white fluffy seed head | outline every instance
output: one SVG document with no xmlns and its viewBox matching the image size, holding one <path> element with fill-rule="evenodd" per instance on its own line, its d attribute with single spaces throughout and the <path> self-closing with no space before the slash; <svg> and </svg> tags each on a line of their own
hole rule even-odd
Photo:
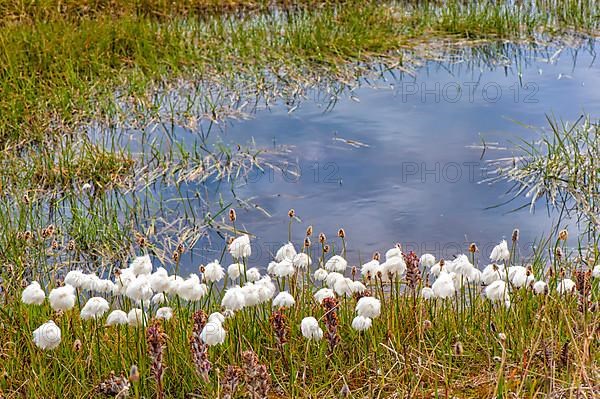
<svg viewBox="0 0 600 399">
<path fill-rule="evenodd" d="M 160 307 L 156 312 L 156 318 L 161 319 L 168 320 L 172 318 L 173 316 L 173 309 L 169 307 Z"/>
<path fill-rule="evenodd" d="M 135 258 L 132 262 L 129 267 L 131 268 L 133 272 L 136 277 L 142 275 L 149 275 L 152 271 L 152 263 L 149 255 L 142 255 L 144 256 L 139 256 Z"/>
<path fill-rule="evenodd" d="M 209 263 L 204 267 L 203 277 L 205 282 L 213 283 L 222 280 L 225 275 L 223 267 L 219 264 L 218 259 L 214 261 Z"/>
<path fill-rule="evenodd" d="M 82 309 L 81 308 L 80 316 L 82 320 L 95 319 L 102 317 L 109 309 L 109 305 L 105 298 L 99 297 L 91 297 L 86 303 Z"/>
<path fill-rule="evenodd" d="M 361 297 L 357 303 L 356 307 L 356 311 L 359 316 L 363 316 L 371 319 L 379 317 L 381 310 L 381 303 L 379 299 L 372 297 Z"/>
<path fill-rule="evenodd" d="M 272 306 L 275 307 L 291 307 L 295 305 L 295 300 L 291 294 L 286 291 L 282 291 L 273 299 Z"/>
<path fill-rule="evenodd" d="M 128 323 L 128 316 L 124 311 L 120 310 L 113 310 L 108 316 L 105 324 L 108 326 L 124 325 Z"/>
<path fill-rule="evenodd" d="M 70 309 L 74 307 L 76 298 L 74 286 L 66 285 L 65 286 L 56 288 L 51 291 L 48 297 L 51 307 L 56 311 L 60 310 L 65 311 Z"/>
<path fill-rule="evenodd" d="M 210 346 L 218 345 L 223 343 L 225 339 L 226 333 L 222 326 L 221 322 L 215 319 L 211 320 L 213 321 L 208 321 L 201 332 L 200 337 L 203 342 Z"/>
<path fill-rule="evenodd" d="M 326 263 L 324 267 L 327 271 L 334 272 L 342 273 L 346 270 L 347 266 L 348 265 L 346 260 L 342 257 L 338 255 L 335 255 L 329 259 Z"/>
<path fill-rule="evenodd" d="M 305 317 L 301 322 L 301 331 L 303 335 L 306 339 L 313 340 L 321 340 L 323 337 L 323 330 L 319 326 L 318 321 L 313 317 Z"/>
<path fill-rule="evenodd" d="M 33 331 L 33 341 L 38 348 L 45 350 L 50 350 L 54 349 L 58 347 L 61 341 L 61 331 L 59 327 L 52 321 L 48 321 Z"/>
<path fill-rule="evenodd" d="M 25 288 L 22 293 L 21 297 L 22 303 L 31 305 L 33 304 L 37 305 L 41 305 L 44 301 L 46 297 L 45 293 L 38 282 L 34 281 Z"/>
<path fill-rule="evenodd" d="M 361 331 L 365 331 L 369 329 L 372 325 L 372 319 L 367 317 L 361 316 L 359 315 L 354 318 L 352 322 L 352 327 L 354 330 Z"/>
<path fill-rule="evenodd" d="M 251 249 L 250 240 L 248 235 L 243 235 L 233 240 L 229 247 L 229 251 L 232 257 L 235 259 L 247 258 L 251 256 Z"/>
</svg>

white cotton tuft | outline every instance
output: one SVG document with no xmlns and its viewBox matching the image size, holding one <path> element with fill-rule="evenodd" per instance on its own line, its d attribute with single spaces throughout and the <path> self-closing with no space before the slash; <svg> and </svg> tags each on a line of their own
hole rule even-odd
<svg viewBox="0 0 600 399">
<path fill-rule="evenodd" d="M 149 302 L 153 295 L 153 293 L 148 275 L 144 274 L 141 274 L 127 286 L 126 291 L 126 296 L 131 299 L 137 302 Z"/>
<path fill-rule="evenodd" d="M 226 290 L 221 303 L 222 307 L 223 307 L 232 311 L 237 311 L 242 309 L 245 305 L 245 295 L 243 289 L 239 286 L 232 286 Z"/>
<path fill-rule="evenodd" d="M 66 285 L 65 286 L 56 288 L 51 291 L 48 297 L 52 309 L 56 311 L 60 310 L 65 311 L 70 309 L 74 307 L 76 298 L 74 286 Z"/>
<path fill-rule="evenodd" d="M 216 259 L 204 267 L 203 277 L 205 282 L 217 282 L 223 279 L 225 273 L 223 268 Z"/>
<path fill-rule="evenodd" d="M 166 300 L 164 293 L 161 292 L 156 294 L 152 297 L 151 302 L 152 304 L 156 305 L 164 303 Z"/>
<path fill-rule="evenodd" d="M 233 263 L 228 266 L 227 271 L 228 277 L 232 280 L 237 280 L 243 272 L 244 268 L 243 264 L 239 263 Z"/>
<path fill-rule="evenodd" d="M 333 290 L 329 288 L 320 288 L 314 295 L 315 300 L 318 304 L 322 304 L 323 300 L 326 298 L 335 298 L 335 294 Z"/>
<path fill-rule="evenodd" d="M 562 279 L 564 280 L 558 282 L 557 286 L 557 290 L 559 294 L 569 294 L 574 292 L 576 287 L 576 283 L 572 280 L 567 278 L 568 279 Z"/>
<path fill-rule="evenodd" d="M 250 239 L 248 235 L 242 235 L 242 236 L 235 238 L 231 243 L 229 247 L 229 251 L 232 257 L 235 259 L 247 258 L 251 256 L 251 250 Z"/>
<path fill-rule="evenodd" d="M 201 332 L 200 337 L 203 342 L 210 346 L 221 344 L 225 341 L 226 332 L 223 328 L 221 322 L 215 319 L 212 320 L 206 323 L 206 324 Z"/>
<path fill-rule="evenodd" d="M 179 284 L 177 291 L 177 294 L 183 299 L 187 301 L 198 301 L 208 293 L 208 289 L 206 285 L 201 283 L 199 277 L 195 274 L 191 274 L 189 278 Z"/>
<path fill-rule="evenodd" d="M 170 283 L 168 274 L 166 269 L 159 267 L 156 272 L 152 273 L 149 278 L 151 287 L 153 291 L 157 293 L 161 293 L 165 292 L 169 289 Z"/>
<path fill-rule="evenodd" d="M 354 330 L 361 331 L 365 331 L 369 329 L 372 325 L 372 319 L 367 317 L 361 316 L 359 315 L 354 318 L 352 322 L 352 327 Z"/>
<path fill-rule="evenodd" d="M 246 271 L 246 277 L 248 282 L 255 282 L 261 279 L 261 275 L 258 269 L 256 268 L 251 268 Z"/>
<path fill-rule="evenodd" d="M 346 260 L 342 257 L 338 255 L 335 255 L 329 259 L 325 264 L 324 268 L 328 271 L 331 272 L 335 272 L 342 273 L 346 270 L 347 266 L 348 265 Z"/>
<path fill-rule="evenodd" d="M 435 259 L 434 255 L 427 253 L 425 254 L 423 254 L 420 258 L 420 265 L 426 268 L 432 267 L 436 262 L 435 263 Z"/>
<path fill-rule="evenodd" d="M 357 314 L 360 316 L 371 318 L 371 319 L 379 317 L 381 313 L 381 303 L 379 299 L 372 297 L 363 297 L 358 300 L 355 310 Z"/>
<path fill-rule="evenodd" d="M 48 321 L 33 331 L 33 341 L 38 348 L 45 350 L 50 350 L 54 349 L 58 347 L 61 341 L 61 331 L 59 327 L 52 321 Z"/>
<path fill-rule="evenodd" d="M 536 295 L 544 295 L 548 293 L 548 288 L 547 284 L 543 281 L 538 281 L 533 284 L 533 290 Z"/>
<path fill-rule="evenodd" d="M 392 256 L 387 258 L 385 262 L 381 264 L 382 272 L 382 280 L 387 281 L 390 279 L 394 280 L 401 277 L 405 274 L 406 270 L 406 264 L 402 256 Z"/>
<path fill-rule="evenodd" d="M 109 309 L 109 305 L 105 298 L 99 297 L 91 297 L 86 303 L 82 309 L 81 308 L 80 316 L 82 320 L 95 319 L 102 317 Z"/>
<path fill-rule="evenodd" d="M 273 307 L 290 307 L 294 306 L 296 302 L 292 295 L 286 291 L 282 291 L 273 299 L 272 304 Z"/>
<path fill-rule="evenodd" d="M 45 293 L 38 282 L 34 281 L 25 288 L 22 293 L 21 299 L 24 304 L 30 304 L 41 305 L 44 301 L 46 297 Z"/>
<path fill-rule="evenodd" d="M 485 289 L 485 295 L 490 301 L 495 302 L 505 302 L 510 299 L 508 292 L 508 286 L 504 280 L 497 280 L 488 285 Z"/>
<path fill-rule="evenodd" d="M 593 268 L 592 273 L 592 277 L 595 278 L 600 278 L 600 265 L 597 265 Z"/>
<path fill-rule="evenodd" d="M 108 326 L 124 325 L 128 323 L 128 316 L 124 311 L 120 310 L 113 310 L 108 316 L 105 324 Z"/>
<path fill-rule="evenodd" d="M 291 261 L 292 260 L 284 259 L 283 260 L 276 264 L 272 269 L 272 274 L 280 278 L 283 278 L 291 276 L 295 273 L 295 270 Z"/>
<path fill-rule="evenodd" d="M 454 273 L 441 272 L 438 277 L 434 282 L 431 287 L 433 291 L 436 298 L 446 299 L 454 295 L 455 291 L 455 287 L 453 279 Z"/>
<path fill-rule="evenodd" d="M 362 265 L 361 270 L 361 275 L 365 277 L 371 276 L 369 277 L 372 279 L 374 279 L 378 277 L 378 273 L 383 271 L 379 261 L 375 259 L 372 260 Z"/>
<path fill-rule="evenodd" d="M 488 264 L 482 272 L 482 280 L 483 284 L 488 285 L 495 281 L 506 278 L 506 272 L 503 264 Z"/>
<path fill-rule="evenodd" d="M 160 319 L 169 320 L 173 317 L 173 309 L 169 307 L 160 307 L 156 312 L 156 318 Z"/>
<path fill-rule="evenodd" d="M 423 287 L 421 291 L 421 297 L 426 300 L 430 300 L 430 299 L 434 298 L 435 295 L 433 290 L 429 287 Z"/>
<path fill-rule="evenodd" d="M 305 253 L 299 253 L 294 256 L 294 257 L 292 261 L 294 267 L 297 269 L 305 270 L 306 269 L 312 264 L 312 261 L 309 256 Z"/>
<path fill-rule="evenodd" d="M 494 247 L 492 251 L 490 256 L 490 260 L 493 262 L 497 262 L 501 261 L 508 262 L 510 259 L 510 253 L 506 240 L 502 240 L 499 244 Z"/>
<path fill-rule="evenodd" d="M 87 278 L 85 274 L 82 271 L 78 270 L 73 270 L 68 272 L 64 279 L 64 283 L 73 287 L 77 289 L 81 289 L 84 282 Z"/>
<path fill-rule="evenodd" d="M 292 243 L 288 243 L 279 248 L 276 254 L 275 259 L 277 262 L 281 262 L 285 260 L 289 261 L 292 264 L 293 260 L 297 253 Z"/>
<path fill-rule="evenodd" d="M 147 318 L 147 316 L 143 310 L 138 308 L 132 308 L 127 315 L 127 322 L 131 327 L 141 326 L 145 325 Z"/>
<path fill-rule="evenodd" d="M 129 267 L 133 272 L 136 277 L 142 275 L 149 275 L 152 271 L 152 263 L 149 255 L 142 255 L 144 256 L 139 256 L 134 259 L 129 266 Z"/>
<path fill-rule="evenodd" d="M 322 281 L 326 279 L 328 275 L 328 272 L 324 269 L 320 268 L 315 271 L 313 276 L 316 281 Z"/>
<path fill-rule="evenodd" d="M 318 321 L 313 317 L 305 317 L 301 322 L 301 329 L 302 335 L 306 338 L 310 340 L 321 340 L 323 337 L 323 330 L 319 326 Z"/>
</svg>

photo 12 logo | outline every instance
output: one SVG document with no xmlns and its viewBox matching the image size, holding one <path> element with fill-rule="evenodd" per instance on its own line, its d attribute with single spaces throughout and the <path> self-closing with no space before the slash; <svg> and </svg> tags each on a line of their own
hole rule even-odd
<svg viewBox="0 0 600 399">
<path fill-rule="evenodd" d="M 465 101 L 472 103 L 482 101 L 488 103 L 496 103 L 504 99 L 518 103 L 539 103 L 537 96 L 540 87 L 535 83 L 531 82 L 519 82 L 504 86 L 496 82 L 489 82 L 485 83 L 477 82 L 446 82 L 442 83 L 438 82 L 403 82 L 399 87 L 400 96 L 402 102 L 420 101 L 424 103 L 430 102 L 439 103 L 443 102 L 454 103 Z"/>
</svg>

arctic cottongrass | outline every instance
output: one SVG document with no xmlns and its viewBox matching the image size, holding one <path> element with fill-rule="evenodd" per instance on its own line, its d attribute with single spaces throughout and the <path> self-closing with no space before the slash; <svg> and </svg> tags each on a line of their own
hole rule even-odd
<svg viewBox="0 0 600 399">
<path fill-rule="evenodd" d="M 169 320 L 173 317 L 173 309 L 169 307 L 162 307 L 156 310 L 156 318 L 160 319 Z"/>
<path fill-rule="evenodd" d="M 227 273 L 228 277 L 232 280 L 237 280 L 240 276 L 244 269 L 244 268 L 243 264 L 239 263 L 234 263 L 229 265 L 227 269 Z"/>
<path fill-rule="evenodd" d="M 328 271 L 333 272 L 343 273 L 347 267 L 347 261 L 342 257 L 338 255 L 334 255 L 336 256 L 331 257 L 325 264 L 324 268 Z"/>
<path fill-rule="evenodd" d="M 251 268 L 247 270 L 246 275 L 247 281 L 251 282 L 255 282 L 259 280 L 261 277 L 260 270 L 259 272 L 258 268 Z"/>
<path fill-rule="evenodd" d="M 428 300 L 434 298 L 435 295 L 431 287 L 423 287 L 421 291 L 421 297 L 422 297 L 426 300 Z"/>
<path fill-rule="evenodd" d="M 183 299 L 187 301 L 198 301 L 208 293 L 208 289 L 206 285 L 200 282 L 198 275 L 194 274 L 190 274 L 189 278 L 179 284 L 177 291 L 177 295 Z"/>
<path fill-rule="evenodd" d="M 273 307 L 290 307 L 294 306 L 296 302 L 292 295 L 290 294 L 286 291 L 282 291 L 273 299 L 272 304 Z"/>
<path fill-rule="evenodd" d="M 238 237 L 232 241 L 229 247 L 229 251 L 232 257 L 235 259 L 247 258 L 251 256 L 251 250 L 250 239 L 248 235 L 243 235 Z"/>
<path fill-rule="evenodd" d="M 152 297 L 151 302 L 154 305 L 158 305 L 164 303 L 166 300 L 164 293 L 160 292 L 159 292 Z"/>
<path fill-rule="evenodd" d="M 434 255 L 427 253 L 425 254 L 423 254 L 420 258 L 420 265 L 425 268 L 427 268 L 431 267 L 436 263 Z"/>
<path fill-rule="evenodd" d="M 353 292 L 352 288 L 353 284 L 353 280 L 349 278 L 338 278 L 335 282 L 333 288 L 336 294 L 341 297 L 344 296 L 348 297 L 352 296 Z"/>
<path fill-rule="evenodd" d="M 336 272 L 330 272 L 325 279 L 325 283 L 328 287 L 333 288 L 337 280 L 346 278 L 340 273 Z"/>
<path fill-rule="evenodd" d="M 305 270 L 306 269 L 312 264 L 312 262 L 310 258 L 307 254 L 303 253 L 297 253 L 293 258 L 292 262 L 294 267 L 297 269 Z"/>
<path fill-rule="evenodd" d="M 365 277 L 371 277 L 369 278 L 374 279 L 376 278 L 378 274 L 382 269 L 378 260 L 374 259 L 362 265 L 361 270 L 361 275 Z"/>
<path fill-rule="evenodd" d="M 226 332 L 223 328 L 221 322 L 214 318 L 208 321 L 202 330 L 200 336 L 201 340 L 208 345 L 211 346 L 222 344 L 225 340 Z"/>
<path fill-rule="evenodd" d="M 394 280 L 403 276 L 406 272 L 407 267 L 405 261 L 402 256 L 392 256 L 387 258 L 385 262 L 381 264 L 382 272 L 382 277 L 385 282 L 389 279 Z"/>
<path fill-rule="evenodd" d="M 573 280 L 567 278 L 562 280 L 557 283 L 557 292 L 560 294 L 567 294 L 575 292 L 576 284 Z"/>
<path fill-rule="evenodd" d="M 533 290 L 536 295 L 544 295 L 548 293 L 548 287 L 545 281 L 538 281 L 533 284 Z"/>
<path fill-rule="evenodd" d="M 22 293 L 21 299 L 24 304 L 30 304 L 41 305 L 44 301 L 46 297 L 45 293 L 38 282 L 34 281 L 25 288 Z"/>
<path fill-rule="evenodd" d="M 66 285 L 62 287 L 55 288 L 51 291 L 48 297 L 52 309 L 56 311 L 60 310 L 65 311 L 70 309 L 74 307 L 76 299 L 75 290 L 71 285 Z"/>
<path fill-rule="evenodd" d="M 167 271 L 163 267 L 159 267 L 156 272 L 152 273 L 149 279 L 152 290 L 157 293 L 161 293 L 166 292 L 169 288 L 170 284 L 169 277 Z"/>
<path fill-rule="evenodd" d="M 225 293 L 222 299 L 221 305 L 226 309 L 233 311 L 237 311 L 242 309 L 245 305 L 245 295 L 242 287 L 238 286 L 233 286 L 228 288 Z"/>
<path fill-rule="evenodd" d="M 272 272 L 276 277 L 283 278 L 291 276 L 295 273 L 295 270 L 293 266 L 292 261 L 287 259 L 283 259 L 283 260 L 279 262 L 273 267 Z"/>
<path fill-rule="evenodd" d="M 147 318 L 147 317 L 145 313 L 142 309 L 136 308 L 132 308 L 127 315 L 127 322 L 131 327 L 141 326 L 145 325 Z"/>
<path fill-rule="evenodd" d="M 142 275 L 149 275 L 152 271 L 152 263 L 149 255 L 142 255 L 144 256 L 139 256 L 135 258 L 132 262 L 129 267 L 133 272 L 136 277 Z"/>
<path fill-rule="evenodd" d="M 151 287 L 149 276 L 145 274 L 141 274 L 127 286 L 126 291 L 126 296 L 131 299 L 137 302 L 146 302 L 150 300 L 154 294 Z"/>
<path fill-rule="evenodd" d="M 82 288 L 84 282 L 87 278 L 86 276 L 82 271 L 78 270 L 73 270 L 68 272 L 64 279 L 64 283 L 78 289 Z"/>
<path fill-rule="evenodd" d="M 217 282 L 223 279 L 225 275 L 223 268 L 216 259 L 204 267 L 203 275 L 204 281 L 209 282 Z"/>
<path fill-rule="evenodd" d="M 319 326 L 318 321 L 313 317 L 305 317 L 301 322 L 301 330 L 302 334 L 306 339 L 313 340 L 321 340 L 323 337 L 323 330 Z"/>
<path fill-rule="evenodd" d="M 325 298 L 334 298 L 335 294 L 333 290 L 329 288 L 321 288 L 314 294 L 314 298 L 317 303 L 321 304 Z"/>
<path fill-rule="evenodd" d="M 499 244 L 494 247 L 490 255 L 490 260 L 493 262 L 497 262 L 501 261 L 508 262 L 510 259 L 510 252 L 506 240 L 502 240 Z"/>
<path fill-rule="evenodd" d="M 358 300 L 355 308 L 356 312 L 359 316 L 363 316 L 371 319 L 379 317 L 381 313 L 381 303 L 379 299 L 372 297 L 363 297 Z"/>
<path fill-rule="evenodd" d="M 105 298 L 99 297 L 91 297 L 86 303 L 82 309 L 81 308 L 80 316 L 82 320 L 95 319 L 102 317 L 109 309 L 109 305 Z"/>
<path fill-rule="evenodd" d="M 129 268 L 125 268 L 127 269 L 122 269 L 118 271 L 117 275 L 115 278 L 115 288 L 113 292 L 116 295 L 122 295 L 126 293 L 127 288 L 132 281 L 136 279 L 133 269 Z"/>
<path fill-rule="evenodd" d="M 496 280 L 489 285 L 485 289 L 485 295 L 490 301 L 495 302 L 503 302 L 509 299 L 508 292 L 508 286 L 504 280 Z"/>
<path fill-rule="evenodd" d="M 326 279 L 329 273 L 324 269 L 320 268 L 315 271 L 313 276 L 316 281 L 322 281 Z"/>
<path fill-rule="evenodd" d="M 288 243 L 279 248 L 276 254 L 275 259 L 278 263 L 284 260 L 288 260 L 289 262 L 293 262 L 294 257 L 298 254 L 297 253 L 292 243 Z"/>
<path fill-rule="evenodd" d="M 434 293 L 436 298 L 446 299 L 454 295 L 455 291 L 455 287 L 454 283 L 453 278 L 454 273 L 450 273 L 442 272 L 434 282 L 431 287 Z"/>
<path fill-rule="evenodd" d="M 61 331 L 59 327 L 52 321 L 48 321 L 33 331 L 33 341 L 38 348 L 45 350 L 50 350 L 54 349 L 58 347 L 61 341 Z"/>
<path fill-rule="evenodd" d="M 503 264 L 497 264 L 493 263 L 486 266 L 482 272 L 482 280 L 483 284 L 488 285 L 497 280 L 506 278 L 506 273 Z"/>
<path fill-rule="evenodd" d="M 106 326 L 110 326 L 123 325 L 128 324 L 128 314 L 121 310 L 113 310 L 108 316 L 105 324 Z"/>
<path fill-rule="evenodd" d="M 600 265 L 597 265 L 593 268 L 592 273 L 592 277 L 596 278 L 600 278 Z"/>
<path fill-rule="evenodd" d="M 372 325 L 372 319 L 367 317 L 361 316 L 359 315 L 354 318 L 351 325 L 354 330 L 361 331 L 365 331 L 369 329 Z"/>
</svg>

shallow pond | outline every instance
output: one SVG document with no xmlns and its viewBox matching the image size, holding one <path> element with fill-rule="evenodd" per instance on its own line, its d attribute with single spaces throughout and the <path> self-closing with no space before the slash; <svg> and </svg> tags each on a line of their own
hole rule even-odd
<svg viewBox="0 0 600 399">
<path fill-rule="evenodd" d="M 351 263 L 367 260 L 374 251 L 384 251 L 397 242 L 418 253 L 429 252 L 445 258 L 464 251 L 472 241 L 477 243 L 485 260 L 494 244 L 503 238 L 509 239 L 514 228 L 520 228 L 520 251 L 531 252 L 532 245 L 552 228 L 555 217 L 541 201 L 532 213 L 528 208 L 511 212 L 528 201 L 522 198 L 498 207 L 512 197 L 506 184 L 486 184 L 488 161 L 519 154 L 514 150 L 521 140 L 533 140 L 540 136 L 540 128 L 547 128 L 546 115 L 573 122 L 585 111 L 590 112 L 600 108 L 600 69 L 595 59 L 595 45 L 577 49 L 551 47 L 535 50 L 513 47 L 506 52 L 511 56 L 490 62 L 426 62 L 412 73 L 387 72 L 375 82 L 364 82 L 350 94 L 340 96 L 332 108 L 327 102 L 328 96 L 319 95 L 319 100 L 308 98 L 292 109 L 284 104 L 276 104 L 257 111 L 251 119 L 231 121 L 220 127 L 219 140 L 232 145 L 253 140 L 258 147 L 289 147 L 291 151 L 284 159 L 276 160 L 277 169 L 256 170 L 233 185 L 236 198 L 249 199 L 271 215 L 251 207 L 246 211 L 237 206 L 227 185 L 209 184 L 210 197 L 232 199 L 238 211 L 238 227 L 255 234 L 252 266 L 265 267 L 278 247 L 288 239 L 288 210 L 293 207 L 302 222 L 293 224 L 293 240 L 300 244 L 308 225 L 336 240 L 337 228 L 345 228 Z M 199 240 L 190 260 L 182 260 L 189 268 L 220 256 L 223 240 Z M 167 190 L 162 194 L 192 197 L 199 189 L 191 185 L 177 193 Z"/>
</svg>

